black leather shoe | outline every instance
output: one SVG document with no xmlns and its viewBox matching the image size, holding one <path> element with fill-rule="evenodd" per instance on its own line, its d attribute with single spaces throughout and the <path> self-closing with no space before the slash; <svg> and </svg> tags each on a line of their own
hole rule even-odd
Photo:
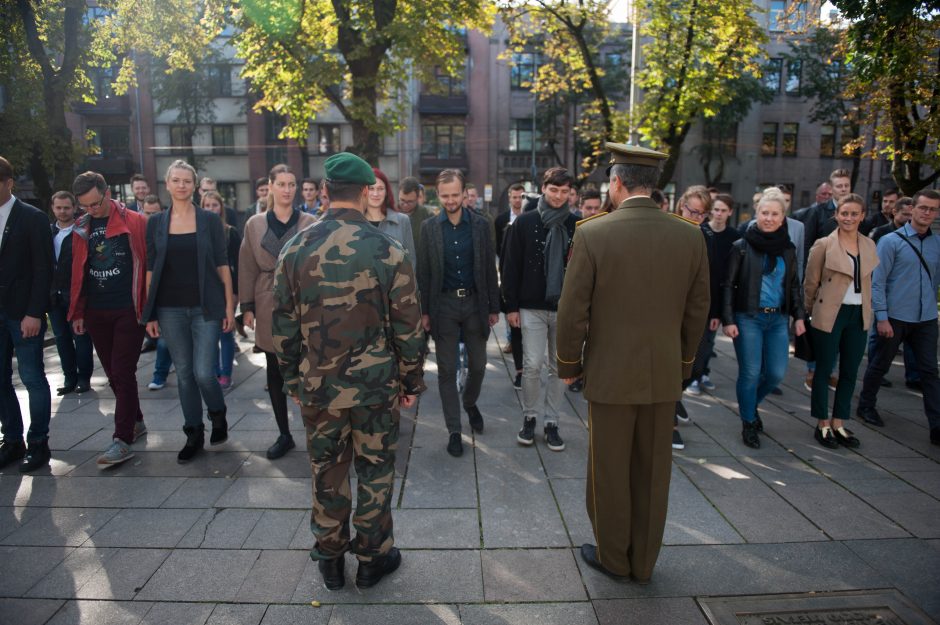
<svg viewBox="0 0 940 625">
<path fill-rule="evenodd" d="M 75 394 L 80 394 L 91 391 L 90 382 L 88 381 L 79 381 L 74 390 Z"/>
<path fill-rule="evenodd" d="M 759 431 L 756 422 L 744 422 L 742 430 L 742 439 L 745 445 L 751 448 L 759 449 L 761 445 L 758 433 Z"/>
<path fill-rule="evenodd" d="M 888 388 L 892 388 L 894 384 L 890 381 L 884 378 L 881 379 L 880 386 L 883 387 Z"/>
<path fill-rule="evenodd" d="M 624 576 L 613 573 L 602 565 L 597 559 L 596 546 L 592 544 L 586 543 L 581 546 L 580 551 L 581 558 L 587 565 L 596 570 L 613 579 L 623 581 L 629 579 L 629 576 Z"/>
<path fill-rule="evenodd" d="M 269 447 L 266 453 L 266 457 L 270 460 L 278 459 L 285 455 L 287 452 L 295 447 L 294 441 L 291 435 L 287 434 L 281 434 L 273 445 Z"/>
<path fill-rule="evenodd" d="M 462 438 L 460 433 L 456 432 L 450 434 L 449 442 L 447 446 L 447 452 L 454 457 L 458 457 L 462 456 L 463 452 Z"/>
<path fill-rule="evenodd" d="M 19 466 L 20 473 L 28 473 L 49 465 L 51 458 L 51 453 L 48 444 L 48 439 L 39 442 L 29 444 L 23 461 Z"/>
<path fill-rule="evenodd" d="M 140 351 L 141 354 L 143 354 L 155 351 L 157 348 L 157 341 L 148 337 L 145 340 Z"/>
<path fill-rule="evenodd" d="M 21 441 L 11 441 L 3 440 L 0 444 L 0 468 L 4 467 L 20 460 L 26 455 L 26 445 Z"/>
<path fill-rule="evenodd" d="M 74 392 L 77 386 L 77 382 L 67 382 L 62 386 L 57 389 L 57 396 L 63 396 Z"/>
<path fill-rule="evenodd" d="M 332 559 L 319 560 L 318 565 L 325 587 L 329 590 L 337 590 L 343 588 L 345 584 L 344 566 L 345 560 L 343 556 Z"/>
<path fill-rule="evenodd" d="M 398 569 L 401 563 L 401 554 L 397 547 L 392 547 L 387 554 L 373 558 L 371 562 L 360 562 L 356 578 L 356 586 L 359 588 L 369 588 L 375 586 L 382 578 Z"/>
<path fill-rule="evenodd" d="M 862 420 L 871 425 L 878 427 L 884 427 L 884 422 L 875 408 L 860 408 L 857 409 L 856 414 Z"/>
<path fill-rule="evenodd" d="M 482 415 L 476 406 L 473 406 L 465 409 L 469 417 L 469 423 L 473 431 L 477 433 L 482 433 L 484 429 L 484 423 Z"/>
<path fill-rule="evenodd" d="M 906 381 L 905 386 L 909 389 L 919 392 L 923 393 L 923 386 L 921 381 L 917 380 L 913 381 Z"/>
<path fill-rule="evenodd" d="M 860 447 L 860 442 L 858 438 L 854 436 L 852 432 L 843 426 L 840 428 L 833 428 L 832 433 L 836 441 L 843 446 L 854 449 Z"/>
<path fill-rule="evenodd" d="M 183 464 L 190 462 L 204 447 L 204 426 L 200 425 L 199 427 L 184 427 L 183 430 L 186 433 L 187 439 L 186 443 L 178 454 L 178 463 Z"/>
<path fill-rule="evenodd" d="M 216 412 L 212 411 L 208 411 L 208 415 L 211 421 L 212 426 L 209 443 L 211 445 L 217 445 L 227 440 L 228 436 L 228 426 L 226 418 L 227 408 L 223 407 L 221 411 Z"/>
<path fill-rule="evenodd" d="M 839 444 L 834 435 L 832 428 L 828 427 L 821 429 L 817 426 L 815 429 L 814 436 L 817 442 L 824 447 L 831 449 L 838 449 Z"/>
</svg>

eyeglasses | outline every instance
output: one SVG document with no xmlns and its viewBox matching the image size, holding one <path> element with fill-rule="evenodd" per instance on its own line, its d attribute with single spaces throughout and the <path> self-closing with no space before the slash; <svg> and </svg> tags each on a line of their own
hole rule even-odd
<svg viewBox="0 0 940 625">
<path fill-rule="evenodd" d="M 418 204 L 417 200 L 409 200 L 399 199 L 398 204 L 404 206 L 413 206 Z"/>
<path fill-rule="evenodd" d="M 105 198 L 103 194 L 99 201 L 95 204 L 85 205 L 78 202 L 78 208 L 86 212 L 90 212 L 92 210 L 98 210 L 102 205 Z"/>
<path fill-rule="evenodd" d="M 931 213 L 940 213 L 940 207 L 933 207 L 921 204 L 914 207 L 918 210 Z"/>
<path fill-rule="evenodd" d="M 697 211 L 690 208 L 687 204 L 683 204 L 682 207 L 683 210 L 694 216 L 699 217 L 706 215 L 706 211 Z"/>
</svg>

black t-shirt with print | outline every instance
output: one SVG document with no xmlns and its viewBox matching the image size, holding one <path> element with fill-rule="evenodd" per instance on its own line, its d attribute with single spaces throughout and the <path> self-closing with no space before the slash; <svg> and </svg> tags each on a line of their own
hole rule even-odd
<svg viewBox="0 0 940 625">
<path fill-rule="evenodd" d="M 90 309 L 120 309 L 133 307 L 133 260 L 128 234 L 123 234 L 116 237 L 106 238 L 107 217 L 91 219 L 88 246 L 87 273 L 83 288 L 87 301 L 86 306 Z"/>
</svg>

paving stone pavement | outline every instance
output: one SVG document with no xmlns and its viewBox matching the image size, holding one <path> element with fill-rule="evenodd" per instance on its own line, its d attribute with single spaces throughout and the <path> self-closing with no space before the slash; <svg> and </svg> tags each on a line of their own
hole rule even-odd
<svg viewBox="0 0 940 625">
<path fill-rule="evenodd" d="M 940 447 L 930 445 L 920 396 L 904 387 L 901 366 L 894 367 L 878 401 L 888 426 L 880 429 L 851 424 L 863 444 L 859 450 L 825 450 L 814 443 L 802 362 L 793 359 L 780 396 L 771 396 L 760 411 L 767 431 L 760 451 L 742 445 L 734 391 L 736 365 L 730 340 L 719 339 L 713 366 L 714 393 L 684 398 L 693 423 L 681 427 L 687 448 L 675 452 L 665 543 L 650 586 L 614 582 L 583 566 L 576 548 L 593 537 L 584 506 L 587 438 L 585 401 L 569 392 L 560 425 L 568 450 L 555 454 L 539 439 L 533 448 L 521 448 L 514 439 L 521 422 L 518 393 L 511 388 L 511 360 L 501 352 L 505 330 L 500 324 L 490 338 L 487 377 L 479 406 L 487 422 L 484 434 L 473 435 L 465 424 L 463 458 L 448 456 L 433 356 L 427 366 L 428 389 L 416 409 L 403 414 L 394 498 L 396 537 L 404 557 L 401 569 L 373 589 L 359 592 L 352 583 L 356 562 L 347 557 L 347 589 L 326 592 L 309 555 L 310 468 L 303 445 L 273 463 L 263 453 L 277 435 L 264 386 L 264 359 L 241 340 L 233 387 L 227 394 L 231 439 L 187 465 L 177 465 L 174 455 L 184 440 L 174 375 L 164 391 L 147 391 L 154 354 L 142 355 L 138 381 L 149 434 L 134 446 L 136 457 L 121 467 L 98 471 L 94 458 L 110 442 L 114 400 L 99 367 L 90 394 L 55 399 L 51 429 L 52 467 L 27 477 L 9 468 L 0 474 L 0 625 L 151 625 L 400 624 L 707 624 L 698 597 L 896 588 L 935 621 L 940 620 Z M 51 388 L 61 385 L 54 349 L 45 352 Z M 290 424 L 297 440 L 303 440 L 303 426 L 294 407 Z M 22 406 L 27 406 L 25 391 L 15 378 Z"/>
</svg>

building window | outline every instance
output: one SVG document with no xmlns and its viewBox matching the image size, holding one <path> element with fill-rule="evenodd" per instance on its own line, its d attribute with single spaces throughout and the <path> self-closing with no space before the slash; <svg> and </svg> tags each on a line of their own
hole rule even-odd
<svg viewBox="0 0 940 625">
<path fill-rule="evenodd" d="M 833 157 L 835 153 L 835 148 L 836 144 L 835 137 L 835 126 L 828 124 L 820 125 L 820 157 Z"/>
<path fill-rule="evenodd" d="M 724 132 L 720 140 L 720 147 L 723 154 L 732 157 L 736 155 L 738 127 L 736 123 L 733 128 L 729 129 L 725 135 Z"/>
<path fill-rule="evenodd" d="M 173 125 L 169 127 L 170 135 L 170 145 L 173 153 L 188 152 L 192 151 L 192 137 L 187 126 L 179 125 Z"/>
<path fill-rule="evenodd" d="M 528 152 L 532 150 L 533 144 L 533 118 L 517 118 L 511 120 L 510 125 L 509 150 L 513 151 Z"/>
<path fill-rule="evenodd" d="M 98 156 L 112 158 L 129 156 L 130 152 L 130 135 L 128 126 L 91 126 L 87 129 L 92 132 L 91 146 Z"/>
<path fill-rule="evenodd" d="M 444 160 L 465 157 L 466 153 L 465 140 L 465 126 L 463 122 L 458 122 L 441 119 L 422 120 L 422 135 L 421 154 L 425 157 Z"/>
<path fill-rule="evenodd" d="M 422 85 L 422 93 L 427 94 L 449 96 L 449 97 L 465 95 L 466 90 L 465 71 L 465 67 L 462 68 L 460 74 L 456 77 L 450 76 L 441 67 L 435 67 L 433 82 Z"/>
<path fill-rule="evenodd" d="M 769 27 L 772 32 L 780 32 L 786 30 L 786 0 L 771 0 L 769 8 Z"/>
<path fill-rule="evenodd" d="M 511 69 L 511 89 L 530 89 L 536 77 L 537 66 L 539 61 L 539 55 L 532 52 L 518 52 L 513 54 L 513 63 Z"/>
<path fill-rule="evenodd" d="M 777 152 L 777 137 L 778 123 L 768 122 L 763 123 L 761 152 L 763 156 L 776 156 Z"/>
<path fill-rule="evenodd" d="M 265 126 L 265 139 L 267 168 L 269 169 L 278 164 L 285 163 L 287 159 L 286 145 L 286 141 L 279 136 L 286 124 L 286 119 L 282 116 L 267 112 L 264 114 Z"/>
<path fill-rule="evenodd" d="M 114 96 L 114 92 L 112 86 L 117 76 L 118 68 L 112 66 L 104 68 L 102 67 L 92 69 L 89 73 L 89 78 L 92 83 L 95 99 L 99 103 Z"/>
<path fill-rule="evenodd" d="M 801 82 L 802 62 L 799 60 L 789 60 L 787 63 L 787 74 L 785 86 L 785 93 L 788 95 L 800 96 Z"/>
<path fill-rule="evenodd" d="M 231 208 L 235 208 L 237 203 L 237 194 L 236 183 L 232 182 L 223 182 L 217 181 L 217 190 L 223 199 L 224 206 Z M 236 224 L 228 224 L 232 226 Z"/>
<path fill-rule="evenodd" d="M 806 18 L 808 9 L 806 1 L 795 2 L 784 0 L 771 0 L 769 7 L 769 29 L 773 32 L 798 31 L 804 31 L 806 24 Z"/>
<path fill-rule="evenodd" d="M 782 156 L 796 156 L 798 147 L 798 137 L 799 123 L 784 123 L 782 131 Z"/>
<path fill-rule="evenodd" d="M 780 92 L 782 76 L 783 58 L 773 58 L 764 66 L 763 81 L 764 85 L 767 90 L 775 94 Z"/>
<path fill-rule="evenodd" d="M 232 93 L 231 66 L 227 65 L 213 65 L 208 68 L 207 73 L 207 87 L 210 97 L 230 97 Z"/>
<path fill-rule="evenodd" d="M 340 151 L 341 133 L 341 126 L 337 125 L 317 125 L 317 153 L 324 155 L 333 154 Z"/>
<path fill-rule="evenodd" d="M 234 129 L 232 125 L 212 125 L 212 142 L 214 154 L 234 154 Z"/>
</svg>

